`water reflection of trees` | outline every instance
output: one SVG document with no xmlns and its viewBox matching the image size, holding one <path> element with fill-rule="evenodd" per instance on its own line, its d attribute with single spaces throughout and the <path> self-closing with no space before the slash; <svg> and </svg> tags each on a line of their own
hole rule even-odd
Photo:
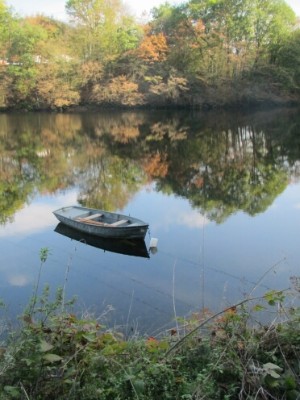
<svg viewBox="0 0 300 400">
<path fill-rule="evenodd" d="M 288 179 L 288 172 L 286 167 L 275 162 L 274 158 L 270 159 L 265 143 L 265 134 L 257 133 L 250 127 L 220 132 L 206 131 L 206 135 L 201 134 L 190 143 L 191 148 L 187 149 L 185 153 L 195 156 L 187 159 L 184 170 L 180 169 L 179 157 L 173 154 L 169 169 L 169 173 L 166 179 L 168 187 L 176 179 L 176 187 L 174 191 L 178 194 L 188 198 L 193 206 L 199 208 L 211 219 L 220 222 L 228 216 L 238 210 L 243 210 L 251 215 L 265 210 L 273 201 L 276 196 L 286 187 Z M 165 183 L 163 179 L 160 183 L 163 187 Z M 178 171 L 181 171 L 181 177 L 178 176 Z"/>
<path fill-rule="evenodd" d="M 5 222 L 37 192 L 52 193 L 75 186 L 79 188 L 78 202 L 91 206 L 113 210 L 124 208 L 130 199 L 147 182 L 155 180 L 157 190 L 178 195 L 187 198 L 191 204 L 212 219 L 219 222 L 238 210 L 242 210 L 252 215 L 264 211 L 284 189 L 292 176 L 299 176 L 300 141 L 299 130 L 300 122 L 297 112 L 263 113 L 250 116 L 208 114 L 141 112 L 112 113 L 107 112 L 99 114 L 50 114 L 0 115 L 0 197 L 1 223 Z"/>
</svg>

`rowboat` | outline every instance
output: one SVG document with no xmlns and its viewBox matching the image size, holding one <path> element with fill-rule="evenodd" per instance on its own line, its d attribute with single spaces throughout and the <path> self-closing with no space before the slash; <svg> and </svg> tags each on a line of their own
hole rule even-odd
<svg viewBox="0 0 300 400">
<path fill-rule="evenodd" d="M 137 257 L 150 258 L 150 256 L 146 246 L 145 240 L 142 238 L 136 238 L 132 239 L 124 238 L 106 238 L 100 237 L 76 230 L 70 227 L 59 222 L 54 230 L 55 232 L 73 240 L 75 240 L 85 245 L 91 246 L 103 250 L 105 253 L 106 251 L 120 254 L 128 256 L 133 256 Z"/>
<path fill-rule="evenodd" d="M 74 229 L 88 234 L 106 238 L 144 238 L 146 234 L 149 225 L 146 223 L 136 218 L 122 214 L 78 206 L 67 206 L 59 209 L 53 212 L 57 219 L 64 224 Z"/>
</svg>

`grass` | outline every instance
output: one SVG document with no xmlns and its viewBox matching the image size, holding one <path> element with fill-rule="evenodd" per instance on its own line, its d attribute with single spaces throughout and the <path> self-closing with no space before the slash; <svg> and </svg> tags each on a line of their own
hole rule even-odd
<svg viewBox="0 0 300 400">
<path fill-rule="evenodd" d="M 180 399 L 279 399 L 300 400 L 300 308 L 286 306 L 288 299 L 300 297 L 300 278 L 292 277 L 290 290 L 270 291 L 260 298 L 248 298 L 216 314 L 204 310 L 191 316 L 188 320 L 179 318 L 174 329 L 157 337 L 140 337 L 126 340 L 121 333 L 109 329 L 93 318 L 80 318 L 71 312 L 73 302 L 65 303 L 63 288 L 57 291 L 54 300 L 50 300 L 50 289 L 46 286 L 41 296 L 37 297 L 37 287 L 34 288 L 33 298 L 22 316 L 20 329 L 10 332 L 0 349 L 0 399 L 51 400 L 81 400 Z M 275 312 L 272 322 L 266 325 L 259 323 L 259 314 L 267 310 Z M 47 251 L 40 254 L 41 266 L 47 261 Z"/>
</svg>

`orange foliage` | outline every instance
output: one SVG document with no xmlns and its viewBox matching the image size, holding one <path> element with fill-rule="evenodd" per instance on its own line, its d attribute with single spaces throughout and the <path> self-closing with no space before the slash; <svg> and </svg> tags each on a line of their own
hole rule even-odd
<svg viewBox="0 0 300 400">
<path fill-rule="evenodd" d="M 159 348 L 159 346 L 160 342 L 155 338 L 152 336 L 148 338 L 147 339 L 145 343 L 145 344 L 149 351 L 154 351 Z"/>
<path fill-rule="evenodd" d="M 168 164 L 166 161 L 166 156 L 162 156 L 160 153 L 156 153 L 152 158 L 147 161 L 144 167 L 147 174 L 148 174 L 152 177 L 164 177 L 167 175 L 168 171 Z"/>
<path fill-rule="evenodd" d="M 150 336 L 149 338 L 148 336 L 147 342 L 153 342 L 157 343 L 159 341 L 157 339 L 152 336 Z"/>
<path fill-rule="evenodd" d="M 202 20 L 200 19 L 199 21 L 198 19 L 194 25 L 194 30 L 197 34 L 201 34 L 205 33 L 205 26 Z"/>
<path fill-rule="evenodd" d="M 166 36 L 162 33 L 158 33 L 160 34 L 154 35 L 146 36 L 140 45 L 138 49 L 138 56 L 145 61 L 150 63 L 157 62 L 163 62 L 166 58 L 168 48 L 167 43 Z"/>
</svg>

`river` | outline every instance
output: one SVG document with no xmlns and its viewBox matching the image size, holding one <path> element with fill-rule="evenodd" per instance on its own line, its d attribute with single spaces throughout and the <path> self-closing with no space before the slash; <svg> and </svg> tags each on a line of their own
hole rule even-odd
<svg viewBox="0 0 300 400">
<path fill-rule="evenodd" d="M 57 287 L 64 287 L 66 300 L 76 296 L 75 311 L 96 316 L 109 326 L 119 327 L 127 332 L 155 334 L 175 324 L 175 319 L 205 309 L 217 311 L 249 295 L 258 296 L 272 289 L 284 289 L 290 286 L 290 278 L 299 274 L 300 250 L 300 111 L 290 109 L 248 113 L 167 111 L 109 112 L 59 114 L 43 113 L 1 113 L 0 119 L 0 297 L 6 305 L 1 317 L 12 318 L 21 314 L 29 300 L 38 277 L 41 249 L 47 248 L 49 252 L 46 262 L 42 267 L 39 294 L 47 284 L 53 297 Z M 77 204 L 129 214 L 150 223 L 145 242 L 148 257 L 118 253 L 107 247 L 93 246 L 66 235 L 51 212 L 58 208 Z M 150 238 L 158 239 L 157 249 L 149 250 Z"/>
</svg>

